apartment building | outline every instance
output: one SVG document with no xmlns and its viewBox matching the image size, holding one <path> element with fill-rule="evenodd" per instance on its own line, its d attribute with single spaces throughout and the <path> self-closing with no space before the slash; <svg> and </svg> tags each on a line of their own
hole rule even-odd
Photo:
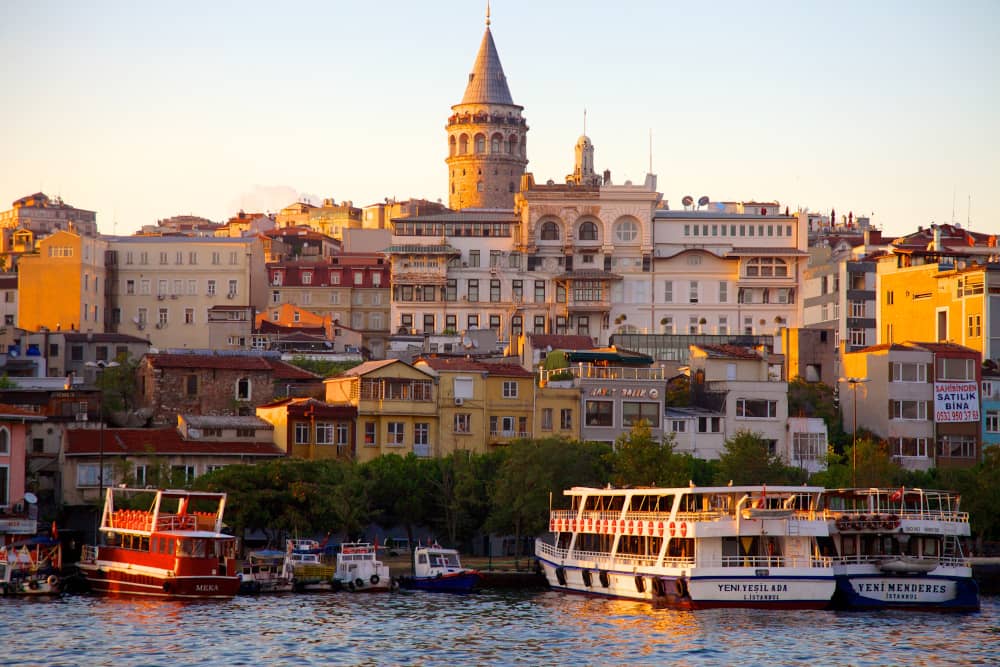
<svg viewBox="0 0 1000 667">
<path fill-rule="evenodd" d="M 249 345 L 254 312 L 262 310 L 267 304 L 266 274 L 261 240 L 256 237 L 236 238 L 169 236 L 132 236 L 128 237 L 108 237 L 108 330 L 146 338 L 158 349 L 205 349 L 211 347 L 210 313 L 215 306 L 243 307 L 244 316 L 240 331 L 245 331 L 245 345 Z"/>
</svg>

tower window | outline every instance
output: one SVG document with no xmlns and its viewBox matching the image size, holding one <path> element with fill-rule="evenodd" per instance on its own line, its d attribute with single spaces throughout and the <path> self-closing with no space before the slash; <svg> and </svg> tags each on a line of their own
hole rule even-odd
<svg viewBox="0 0 1000 667">
<path fill-rule="evenodd" d="M 477 190 L 478 192 L 482 192 L 483 190 L 483 183 L 482 181 L 478 181 L 477 184 Z"/>
<path fill-rule="evenodd" d="M 481 134 L 477 134 L 475 137 L 475 153 L 480 154 L 485 153 L 486 148 L 486 140 L 485 136 Z"/>
</svg>

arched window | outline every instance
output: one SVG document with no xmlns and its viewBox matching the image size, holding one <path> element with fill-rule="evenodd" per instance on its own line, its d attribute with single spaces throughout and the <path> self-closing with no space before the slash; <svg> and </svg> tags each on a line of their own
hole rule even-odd
<svg viewBox="0 0 1000 667">
<path fill-rule="evenodd" d="M 449 152 L 450 156 L 454 156 L 456 153 L 456 140 L 455 136 L 451 136 L 449 142 Z"/>
<path fill-rule="evenodd" d="M 475 153 L 480 154 L 485 153 L 486 139 L 483 134 L 477 134 L 475 137 Z"/>
<path fill-rule="evenodd" d="M 558 224 L 552 221 L 545 221 L 541 227 L 540 240 L 545 241 L 552 241 L 560 239 L 560 233 Z"/>
<path fill-rule="evenodd" d="M 582 241 L 598 241 L 598 229 L 596 224 L 587 220 L 581 224 L 579 228 L 578 239 Z"/>
<path fill-rule="evenodd" d="M 516 151 L 518 143 L 518 139 L 516 135 L 510 135 L 507 142 L 507 154 L 514 154 Z"/>
<path fill-rule="evenodd" d="M 635 220 L 626 219 L 619 222 L 615 228 L 615 237 L 618 242 L 627 243 L 633 242 L 637 240 L 639 232 L 639 227 Z"/>
<path fill-rule="evenodd" d="M 0 429 L 0 454 L 10 454 L 10 435 L 8 430 L 5 426 Z"/>
<path fill-rule="evenodd" d="M 746 277 L 788 277 L 788 267 L 785 261 L 779 258 L 757 257 L 748 261 L 746 266 L 745 273 Z"/>
<path fill-rule="evenodd" d="M 502 135 L 498 134 L 494 134 L 491 139 L 491 154 L 499 154 L 501 151 L 501 147 L 503 143 Z"/>
<path fill-rule="evenodd" d="M 468 135 L 462 134 L 459 140 L 459 154 L 468 154 Z"/>
</svg>

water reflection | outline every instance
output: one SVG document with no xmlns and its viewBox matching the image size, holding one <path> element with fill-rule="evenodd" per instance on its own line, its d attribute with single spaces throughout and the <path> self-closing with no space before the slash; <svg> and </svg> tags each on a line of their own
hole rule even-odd
<svg viewBox="0 0 1000 667">
<path fill-rule="evenodd" d="M 328 594 L 275 596 L 206 603 L 72 597 L 49 601 L 0 599 L 0 641 L 6 650 L 0 664 L 229 665 L 291 664 L 304 665 L 500 665 L 519 664 L 644 665 L 881 665 L 1000 664 L 1000 600 L 985 597 L 981 614 L 842 613 L 817 611 L 763 612 L 755 610 L 704 610 L 696 612 L 654 608 L 641 602 L 590 598 L 547 591 L 518 593 L 489 591 L 471 596 L 443 595 L 421 592 L 364 595 Z"/>
</svg>

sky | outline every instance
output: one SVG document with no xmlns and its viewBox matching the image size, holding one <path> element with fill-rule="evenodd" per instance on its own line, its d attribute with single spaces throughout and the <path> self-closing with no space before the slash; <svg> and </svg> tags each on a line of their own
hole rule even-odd
<svg viewBox="0 0 1000 667">
<path fill-rule="evenodd" d="M 1000 1 L 966 0 L 954 3 L 884 0 L 729 2 L 493 0 L 491 28 L 514 101 L 525 109 L 529 166 L 537 181 L 562 181 L 573 169 L 573 146 L 584 129 L 595 145 L 595 169 L 611 171 L 614 182 L 642 181 L 651 166 L 670 208 L 680 208 L 685 194 L 720 201 L 777 201 L 788 208 L 871 216 L 874 225 L 895 235 L 937 222 L 957 222 L 976 231 L 1000 233 Z M 326 197 L 363 206 L 391 198 L 447 199 L 446 120 L 461 98 L 485 28 L 485 1 L 226 1 L 0 0 L 0 211 L 24 195 L 40 191 L 80 208 L 96 211 L 101 233 L 129 234 L 170 215 L 194 214 L 222 222 L 239 211 L 274 211 L 304 198 L 317 205 Z"/>
</svg>

